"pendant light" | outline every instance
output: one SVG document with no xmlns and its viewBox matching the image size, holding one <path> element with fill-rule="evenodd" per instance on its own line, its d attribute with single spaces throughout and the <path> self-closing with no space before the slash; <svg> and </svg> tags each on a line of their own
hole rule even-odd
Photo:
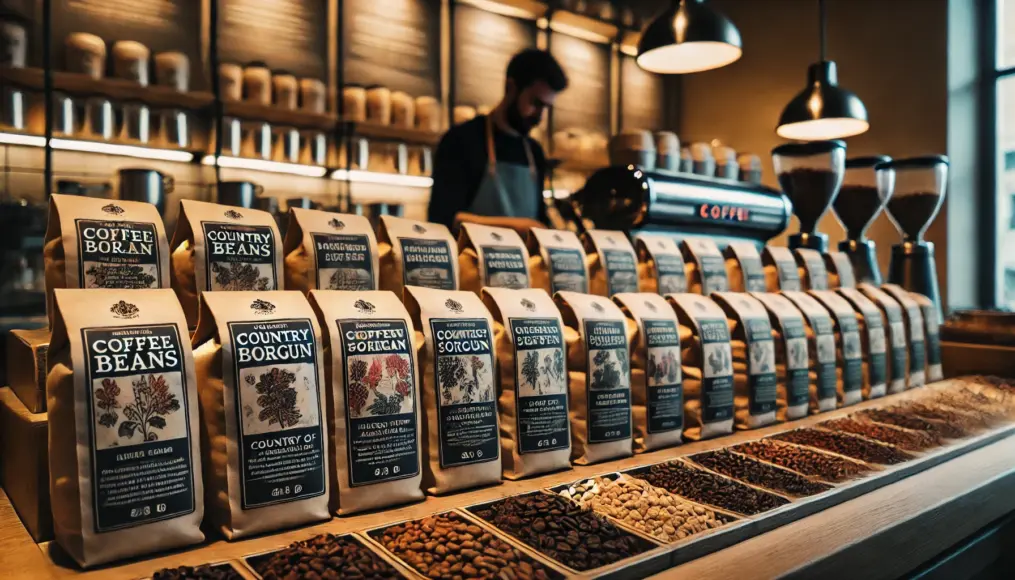
<svg viewBox="0 0 1015 580">
<path fill-rule="evenodd" d="M 704 71 L 725 66 L 739 59 L 742 53 L 741 36 L 735 25 L 726 17 L 705 4 L 704 0 L 672 0 L 671 6 L 648 24 L 644 29 L 638 44 L 637 64 L 644 70 L 655 73 L 678 74 Z"/>
<path fill-rule="evenodd" d="M 838 86 L 836 62 L 826 60 L 826 23 L 825 0 L 819 0 L 819 32 L 820 60 L 808 68 L 808 86 L 791 100 L 781 115 L 776 133 L 783 138 L 805 141 L 839 139 L 865 133 L 869 128 L 867 112 L 862 101 L 852 92 Z"/>
</svg>

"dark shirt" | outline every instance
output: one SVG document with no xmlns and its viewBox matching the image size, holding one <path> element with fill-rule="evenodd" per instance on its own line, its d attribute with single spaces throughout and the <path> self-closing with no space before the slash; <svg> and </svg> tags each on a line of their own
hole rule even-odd
<svg viewBox="0 0 1015 580">
<path fill-rule="evenodd" d="M 487 172 L 488 158 L 486 142 L 486 116 L 478 116 L 473 119 L 450 129 L 442 138 L 438 146 L 434 160 L 433 183 L 428 211 L 428 221 L 443 224 L 451 228 L 456 214 L 469 209 Z M 502 131 L 494 123 L 494 140 L 497 162 L 514 164 L 527 168 L 528 160 L 521 137 L 508 134 Z M 538 220 L 547 224 L 546 209 L 542 194 L 547 162 L 542 147 L 533 139 L 525 137 L 529 142 L 538 178 L 536 193 L 538 197 Z"/>
</svg>

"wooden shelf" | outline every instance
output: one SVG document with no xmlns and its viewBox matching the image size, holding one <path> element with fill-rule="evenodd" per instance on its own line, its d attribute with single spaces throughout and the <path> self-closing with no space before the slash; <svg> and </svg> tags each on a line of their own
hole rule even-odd
<svg viewBox="0 0 1015 580">
<path fill-rule="evenodd" d="M 441 132 L 433 132 L 416 129 L 410 129 L 368 122 L 359 122 L 346 120 L 342 122 L 349 134 L 387 141 L 398 141 L 410 144 L 436 146 L 444 134 Z"/>
<path fill-rule="evenodd" d="M 332 131 L 336 125 L 336 116 L 329 114 L 320 114 L 299 110 L 290 110 L 268 105 L 239 101 L 223 101 L 224 116 L 240 118 L 244 120 L 261 121 L 274 125 L 310 129 L 316 129 L 327 132 Z"/>
<path fill-rule="evenodd" d="M 73 96 L 104 96 L 117 101 L 138 101 L 156 108 L 179 108 L 191 110 L 200 110 L 211 106 L 214 101 L 213 95 L 208 92 L 190 92 L 182 93 L 163 86 L 142 86 L 134 82 L 111 78 L 95 79 L 83 74 L 63 72 L 53 72 L 53 90 L 64 92 Z M 40 92 L 44 90 L 44 74 L 42 69 L 34 68 L 19 69 L 7 67 L 0 67 L 0 79 L 23 88 Z"/>
</svg>

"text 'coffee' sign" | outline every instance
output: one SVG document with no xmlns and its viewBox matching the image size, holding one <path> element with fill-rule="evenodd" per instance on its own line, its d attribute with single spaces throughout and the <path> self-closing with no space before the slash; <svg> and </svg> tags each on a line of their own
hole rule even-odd
<svg viewBox="0 0 1015 580">
<path fill-rule="evenodd" d="M 606 135 L 610 134 L 610 49 L 608 45 L 598 44 L 559 33 L 553 33 L 550 47 L 552 55 L 560 62 L 566 73 L 569 81 L 569 88 L 559 95 L 555 102 L 553 112 L 553 131 L 577 128 Z"/>
<path fill-rule="evenodd" d="M 327 81 L 328 45 L 328 2 L 321 0 L 219 0 L 219 26 L 218 46 L 220 62 L 242 64 L 254 61 L 265 62 L 270 69 L 287 71 L 301 77 L 309 77 Z"/>
<path fill-rule="evenodd" d="M 476 106 L 483 105 L 494 107 L 503 96 L 506 70 L 511 58 L 520 51 L 536 47 L 536 27 L 534 22 L 504 16 L 466 5 L 460 5 L 455 8 L 454 36 L 455 40 L 454 64 L 455 100 L 459 103 Z"/>
<path fill-rule="evenodd" d="M 141 42 L 154 53 L 176 51 L 184 53 L 190 61 L 192 69 L 196 69 L 201 61 L 200 41 L 201 37 L 201 1 L 151 0 L 54 0 L 52 10 L 52 45 L 54 50 L 55 66 L 58 70 L 66 70 L 64 43 L 70 34 L 83 32 L 97 35 L 105 41 L 109 50 L 116 41 L 126 40 Z"/>
<path fill-rule="evenodd" d="M 663 80 L 661 76 L 645 71 L 638 66 L 634 58 L 624 56 L 621 61 L 621 124 L 622 128 L 642 129 L 653 131 L 664 129 L 665 123 L 665 113 L 662 106 L 665 101 Z"/>
<path fill-rule="evenodd" d="M 413 96 L 440 96 L 440 0 L 345 0 L 343 22 L 344 80 L 345 84 L 376 85 L 406 92 Z"/>
</svg>

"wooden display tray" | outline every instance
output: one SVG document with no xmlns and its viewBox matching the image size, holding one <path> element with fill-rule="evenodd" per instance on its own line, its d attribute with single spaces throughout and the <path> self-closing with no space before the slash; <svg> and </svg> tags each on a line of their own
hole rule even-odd
<svg viewBox="0 0 1015 580">
<path fill-rule="evenodd" d="M 138 101 L 154 107 L 163 108 L 177 108 L 193 110 L 200 110 L 212 105 L 215 97 L 209 92 L 180 92 L 168 87 L 155 85 L 143 86 L 135 82 L 112 78 L 94 79 L 84 74 L 53 71 L 53 89 L 76 96 L 103 96 L 120 101 Z M 0 79 L 27 89 L 40 92 L 44 90 L 44 71 L 39 68 L 20 68 L 0 67 Z"/>
<path fill-rule="evenodd" d="M 398 508 L 339 518 L 315 525 L 232 542 L 216 539 L 192 548 L 159 554 L 85 571 L 78 570 L 52 542 L 34 546 L 4 495 L 0 496 L 0 569 L 37 578 L 70 576 L 132 579 L 147 576 L 161 568 L 239 560 L 253 554 L 258 554 L 324 533 L 343 534 L 360 532 L 459 508 L 497 500 L 603 474 L 647 466 L 685 456 L 729 446 L 846 415 L 862 409 L 900 402 L 915 394 L 911 391 L 791 422 L 647 453 L 595 465 L 582 466 L 526 480 L 512 481 L 476 490 L 440 497 L 429 497 L 422 502 Z M 892 483 L 1004 438 L 1015 431 L 1013 424 L 953 443 L 899 465 L 886 468 L 870 476 L 835 486 L 831 491 L 794 501 L 787 505 L 737 522 L 680 543 L 660 547 L 648 568 L 630 567 L 638 558 L 620 562 L 611 577 L 640 577 L 652 569 L 658 570 L 715 552 Z M 499 533 L 508 541 L 507 534 Z"/>
</svg>

